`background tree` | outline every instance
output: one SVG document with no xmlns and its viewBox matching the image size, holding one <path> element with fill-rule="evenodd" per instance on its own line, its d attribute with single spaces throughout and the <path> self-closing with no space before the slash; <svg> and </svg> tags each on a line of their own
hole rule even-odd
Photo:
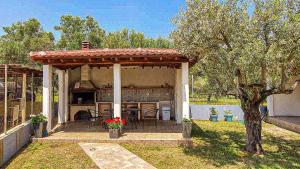
<svg viewBox="0 0 300 169">
<path fill-rule="evenodd" d="M 93 17 L 89 16 L 83 19 L 78 16 L 65 15 L 61 17 L 60 21 L 60 25 L 55 26 L 55 30 L 60 31 L 61 35 L 59 40 L 57 44 L 57 48 L 70 50 L 75 49 L 81 49 L 81 45 L 82 41 L 87 40 L 91 43 L 93 48 L 139 48 L 137 47 L 145 48 L 149 47 L 156 48 L 168 48 L 172 47 L 172 43 L 167 39 L 160 37 L 156 39 L 150 38 L 146 38 L 143 33 L 137 32 L 133 29 L 129 30 L 125 28 L 119 31 L 106 33 L 99 25 L 97 21 Z"/>
<path fill-rule="evenodd" d="M 85 17 L 87 18 L 82 19 L 78 16 L 65 15 L 60 18 L 60 25 L 56 26 L 55 25 L 55 30 L 60 31 L 61 35 L 59 40 L 57 44 L 57 48 L 70 50 L 81 49 L 81 44 L 84 40 L 88 40 L 92 44 L 93 48 L 101 48 L 104 46 L 103 41 L 104 43 L 105 32 L 99 25 L 97 21 L 95 21 L 93 17 L 89 16 Z"/>
<path fill-rule="evenodd" d="M 173 45 L 171 41 L 167 39 L 159 37 L 158 39 L 150 38 L 145 37 L 144 33 L 137 32 L 133 29 L 129 31 L 126 27 L 120 31 L 115 32 L 111 32 L 106 35 L 104 42 L 104 47 L 107 48 L 140 48 L 138 47 L 145 48 L 171 48 Z"/>
<path fill-rule="evenodd" d="M 11 25 L 7 27 L 3 27 L 4 34 L 0 38 L 0 64 L 9 63 L 32 64 L 28 56 L 29 52 L 31 51 L 48 50 L 53 49 L 54 45 L 54 37 L 52 33 L 43 31 L 40 22 L 36 19 L 30 19 L 23 22 L 18 22 Z"/>
<path fill-rule="evenodd" d="M 262 121 L 258 106 L 269 96 L 275 94 L 288 94 L 292 92 L 299 78 L 300 66 L 300 25 L 299 0 L 255 0 L 249 3 L 237 0 L 189 0 L 185 11 L 180 12 L 174 21 L 177 28 L 172 34 L 176 47 L 183 53 L 191 57 L 196 57 L 199 61 L 198 65 L 200 70 L 211 80 L 213 86 L 216 79 L 223 86 L 217 87 L 227 93 L 236 94 L 241 101 L 241 106 L 244 113 L 244 117 L 247 136 L 247 141 L 246 150 L 250 152 L 263 153 L 261 142 Z M 254 12 L 249 12 L 249 5 L 254 6 Z"/>
</svg>

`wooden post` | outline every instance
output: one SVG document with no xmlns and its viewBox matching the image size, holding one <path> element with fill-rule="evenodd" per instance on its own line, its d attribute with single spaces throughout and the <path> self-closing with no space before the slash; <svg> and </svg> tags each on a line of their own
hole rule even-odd
<svg viewBox="0 0 300 169">
<path fill-rule="evenodd" d="M 22 122 L 23 124 L 26 120 L 26 75 L 27 77 L 26 73 L 23 73 L 22 82 L 22 92 L 21 107 Z"/>
<path fill-rule="evenodd" d="M 4 133 L 6 133 L 7 129 L 7 118 L 8 110 L 8 106 L 7 102 L 8 104 L 7 90 L 8 76 L 7 78 L 8 65 L 5 65 L 5 79 L 4 84 L 5 82 L 4 87 L 4 101 L 5 99 L 4 104 L 4 110 L 5 108 L 4 115 Z"/>
<path fill-rule="evenodd" d="M 34 74 L 32 71 L 31 78 L 31 115 L 34 114 Z"/>
</svg>

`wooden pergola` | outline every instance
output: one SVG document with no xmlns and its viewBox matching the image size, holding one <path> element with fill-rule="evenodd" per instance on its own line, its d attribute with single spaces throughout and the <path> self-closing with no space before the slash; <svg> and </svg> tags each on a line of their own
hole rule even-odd
<svg viewBox="0 0 300 169">
<path fill-rule="evenodd" d="M 4 127 L 4 133 L 6 133 L 7 129 L 8 106 L 8 78 L 13 76 L 16 80 L 18 77 L 22 77 L 22 90 L 21 105 L 22 122 L 23 124 L 26 120 L 26 91 L 27 77 L 31 77 L 31 84 L 32 82 L 31 89 L 31 111 L 33 111 L 34 104 L 33 103 L 33 97 L 34 93 L 33 86 L 33 81 L 34 77 L 42 77 L 42 71 L 26 66 L 25 66 L 18 64 L 1 64 L 0 67 L 0 77 L 4 77 Z"/>
</svg>

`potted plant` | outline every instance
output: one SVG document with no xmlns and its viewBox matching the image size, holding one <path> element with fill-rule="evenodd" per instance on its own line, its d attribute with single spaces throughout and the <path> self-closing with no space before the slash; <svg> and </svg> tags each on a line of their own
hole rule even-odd
<svg viewBox="0 0 300 169">
<path fill-rule="evenodd" d="M 218 112 L 215 107 L 211 107 L 210 110 L 211 114 L 210 115 L 210 119 L 209 120 L 213 122 L 217 122 L 218 120 Z"/>
<path fill-rule="evenodd" d="M 226 110 L 224 111 L 225 115 L 224 114 L 225 121 L 230 122 L 234 121 L 233 120 L 233 115 L 231 110 Z"/>
<path fill-rule="evenodd" d="M 192 120 L 190 119 L 185 118 L 183 119 L 182 128 L 182 134 L 183 138 L 191 138 L 192 124 Z"/>
<path fill-rule="evenodd" d="M 125 123 L 125 118 L 124 120 L 122 119 L 121 121 L 120 117 L 116 117 L 116 118 L 106 120 L 105 123 L 106 121 L 107 126 L 109 129 L 109 137 L 112 138 L 119 138 L 121 134 L 121 130 L 123 126 Z"/>
<path fill-rule="evenodd" d="M 47 123 L 47 116 L 46 118 L 43 114 L 40 114 L 36 115 L 31 115 L 31 123 L 33 127 L 34 132 L 34 136 L 37 138 L 39 138 L 43 137 L 43 132 L 44 134 L 46 129 Z"/>
</svg>

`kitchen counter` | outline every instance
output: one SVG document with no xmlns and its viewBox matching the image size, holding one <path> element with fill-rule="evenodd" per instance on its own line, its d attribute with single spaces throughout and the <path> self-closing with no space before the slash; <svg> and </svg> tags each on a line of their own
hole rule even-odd
<svg viewBox="0 0 300 169">
<path fill-rule="evenodd" d="M 91 104 L 70 104 L 70 106 L 95 106 L 95 103 Z"/>
</svg>

